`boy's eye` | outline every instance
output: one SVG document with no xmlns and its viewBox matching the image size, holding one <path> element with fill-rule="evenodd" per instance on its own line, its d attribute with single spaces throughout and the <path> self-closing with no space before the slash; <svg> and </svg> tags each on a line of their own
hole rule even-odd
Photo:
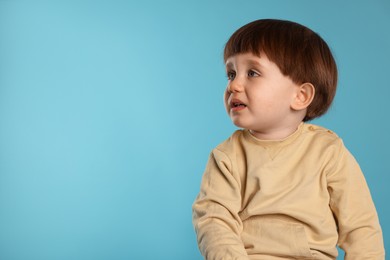
<svg viewBox="0 0 390 260">
<path fill-rule="evenodd" d="M 248 73 L 249 78 L 250 77 L 254 77 L 259 76 L 259 73 L 256 72 L 252 70 L 251 69 Z"/>
<path fill-rule="evenodd" d="M 231 71 L 229 71 L 228 73 L 227 71 L 227 76 L 228 80 L 233 80 L 235 77 L 235 73 Z"/>
</svg>

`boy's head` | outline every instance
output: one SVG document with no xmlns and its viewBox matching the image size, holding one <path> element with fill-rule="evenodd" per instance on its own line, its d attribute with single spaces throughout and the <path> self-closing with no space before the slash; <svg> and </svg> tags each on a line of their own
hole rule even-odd
<svg viewBox="0 0 390 260">
<path fill-rule="evenodd" d="M 279 20 L 265 19 L 252 22 L 238 29 L 230 38 L 226 44 L 224 51 L 224 59 L 226 63 L 228 58 L 237 54 L 250 53 L 260 57 L 263 52 L 270 61 L 274 62 L 285 76 L 290 77 L 293 82 L 297 84 L 310 83 L 315 87 L 315 96 L 308 108 L 304 121 L 307 121 L 322 115 L 327 111 L 331 104 L 335 95 L 337 83 L 337 67 L 329 47 L 323 39 L 316 33 L 306 27 L 294 22 Z"/>
</svg>

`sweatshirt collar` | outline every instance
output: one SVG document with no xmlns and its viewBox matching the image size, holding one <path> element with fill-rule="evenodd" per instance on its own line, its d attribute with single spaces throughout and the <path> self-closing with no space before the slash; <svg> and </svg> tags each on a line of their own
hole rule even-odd
<svg viewBox="0 0 390 260">
<path fill-rule="evenodd" d="M 244 130 L 244 136 L 247 140 L 251 142 L 268 148 L 275 147 L 279 147 L 287 145 L 294 141 L 301 134 L 304 127 L 302 127 L 306 124 L 302 122 L 298 127 L 296 131 L 287 137 L 283 139 L 273 140 L 264 140 L 257 138 L 251 134 L 249 130 L 247 129 Z"/>
</svg>

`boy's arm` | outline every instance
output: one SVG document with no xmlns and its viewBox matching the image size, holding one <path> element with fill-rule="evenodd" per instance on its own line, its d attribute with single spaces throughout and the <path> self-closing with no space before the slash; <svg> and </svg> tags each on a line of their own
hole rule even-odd
<svg viewBox="0 0 390 260">
<path fill-rule="evenodd" d="M 354 158 L 341 142 L 340 149 L 340 153 L 335 160 L 336 163 L 332 171 L 328 173 L 328 189 L 330 193 L 330 206 L 334 214 L 338 224 L 339 234 L 339 245 L 345 252 L 345 259 L 352 260 L 361 260 L 365 259 L 376 260 L 384 260 L 384 250 L 382 233 L 376 210 L 364 177 L 358 164 Z"/>
<path fill-rule="evenodd" d="M 218 150 L 214 150 L 209 159 L 202 181 L 200 192 L 193 205 L 193 222 L 197 236 L 199 248 L 203 256 L 208 260 L 231 259 L 249 259 L 243 244 L 240 238 L 240 234 L 242 229 L 242 223 L 239 217 L 238 213 L 241 207 L 241 195 L 238 175 L 234 177 L 230 159 L 222 152 Z"/>
</svg>

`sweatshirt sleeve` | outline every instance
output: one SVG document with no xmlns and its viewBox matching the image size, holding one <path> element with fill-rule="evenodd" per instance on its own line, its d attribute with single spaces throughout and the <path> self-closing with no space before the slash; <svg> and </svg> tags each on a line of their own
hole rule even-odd
<svg viewBox="0 0 390 260">
<path fill-rule="evenodd" d="M 249 259 L 243 244 L 240 238 L 240 234 L 242 230 L 242 223 L 238 214 L 241 207 L 241 196 L 239 180 L 239 176 L 234 176 L 231 162 L 227 155 L 221 151 L 215 149 L 210 156 L 202 181 L 200 192 L 193 205 L 193 224 L 196 232 L 199 248 L 203 256 L 208 260 L 233 259 Z"/>
<path fill-rule="evenodd" d="M 330 193 L 330 206 L 333 212 L 337 222 L 339 231 L 339 239 L 338 244 L 345 252 L 345 259 L 350 260 L 384 260 L 384 249 L 382 233 L 375 207 L 371 197 L 370 192 L 362 172 L 358 164 L 354 158 L 341 142 L 339 149 L 340 152 L 334 160 L 336 163 L 333 168 L 328 174 L 328 189 Z"/>
</svg>

